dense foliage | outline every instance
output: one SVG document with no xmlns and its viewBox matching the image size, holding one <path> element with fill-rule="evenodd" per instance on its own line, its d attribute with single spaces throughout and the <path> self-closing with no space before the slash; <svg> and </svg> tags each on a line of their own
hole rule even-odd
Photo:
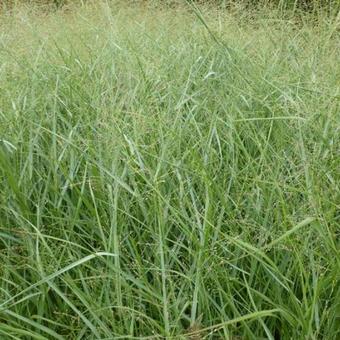
<svg viewBox="0 0 340 340">
<path fill-rule="evenodd" d="M 313 12 L 321 10 L 325 10 L 329 13 L 337 13 L 340 8 L 340 4 L 339 0 L 108 0 L 111 2 L 121 2 L 133 4 L 154 4 L 156 3 L 162 5 L 178 4 L 191 3 L 202 5 L 214 5 L 223 8 L 227 8 L 231 6 L 240 5 L 248 9 L 257 9 L 266 7 L 279 8 L 282 10 L 301 10 L 309 12 Z M 60 8 L 66 5 L 77 3 L 83 4 L 87 2 L 91 2 L 91 0 L 13 0 L 3 0 L 2 4 L 7 6 L 21 3 L 31 5 L 31 4 L 52 5 L 53 7 Z"/>
<path fill-rule="evenodd" d="M 338 325 L 340 290 L 339 280 L 340 114 L 340 57 L 339 20 L 320 14 L 316 26 L 306 19 L 283 18 L 277 10 L 264 10 L 245 15 L 244 8 L 222 11 L 202 6 L 201 12 L 192 7 L 141 7 L 103 2 L 46 13 L 35 7 L 20 6 L 1 16 L 0 25 L 0 339 L 171 339 L 339 339 Z"/>
</svg>

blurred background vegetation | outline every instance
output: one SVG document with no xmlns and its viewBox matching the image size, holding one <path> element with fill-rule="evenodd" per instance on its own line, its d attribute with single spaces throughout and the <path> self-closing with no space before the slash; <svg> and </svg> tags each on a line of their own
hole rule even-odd
<svg viewBox="0 0 340 340">
<path fill-rule="evenodd" d="M 132 4 L 153 4 L 169 6 L 180 5 L 186 3 L 191 3 L 203 5 L 210 5 L 217 6 L 220 8 L 226 8 L 236 6 L 242 6 L 249 9 L 258 9 L 266 7 L 277 8 L 281 10 L 314 12 L 325 11 L 329 13 L 337 15 L 340 9 L 340 0 L 123 0 L 124 3 L 130 2 Z M 2 0 L 0 3 L 4 6 L 9 8 L 15 5 L 21 4 L 30 5 L 39 5 L 50 6 L 56 8 L 60 8 L 66 5 L 77 3 L 83 4 L 92 0 Z M 106 0 L 109 2 L 122 2 L 122 0 Z"/>
</svg>

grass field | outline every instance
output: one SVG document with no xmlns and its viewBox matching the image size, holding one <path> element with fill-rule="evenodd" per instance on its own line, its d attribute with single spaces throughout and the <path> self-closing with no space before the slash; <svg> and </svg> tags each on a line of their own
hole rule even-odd
<svg viewBox="0 0 340 340">
<path fill-rule="evenodd" d="M 0 17 L 0 339 L 340 339 L 339 241 L 340 209 L 340 17 L 291 16 L 270 10 L 253 13 L 240 10 L 224 11 L 202 8 L 200 12 L 187 6 L 170 8 L 130 6 L 97 2 L 80 8 L 72 7 L 49 13 L 33 7 L 20 7 Z"/>
</svg>

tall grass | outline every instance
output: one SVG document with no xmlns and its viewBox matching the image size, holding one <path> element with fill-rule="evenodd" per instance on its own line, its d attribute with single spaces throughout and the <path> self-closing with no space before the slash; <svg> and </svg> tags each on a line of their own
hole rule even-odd
<svg viewBox="0 0 340 340">
<path fill-rule="evenodd" d="M 23 8 L 1 17 L 0 62 L 0 337 L 4 339 L 77 339 L 161 338 L 192 339 L 335 339 L 339 337 L 339 175 L 340 148 L 339 101 L 339 20 L 323 17 L 315 27 L 307 23 L 279 19 L 271 12 L 265 12 L 245 21 L 243 13 L 230 14 L 211 10 L 154 9 L 98 4 L 48 15 Z"/>
<path fill-rule="evenodd" d="M 244 6 L 249 10 L 256 10 L 260 8 L 270 7 L 273 8 L 278 8 L 285 11 L 287 10 L 291 10 L 296 13 L 296 12 L 301 10 L 305 12 L 318 12 L 320 10 L 329 14 L 336 14 L 340 9 L 340 5 L 338 0 L 123 0 L 104 0 L 108 2 L 115 2 L 119 1 L 123 3 L 146 4 L 157 4 L 162 6 L 171 5 L 178 5 L 186 3 L 217 6 L 221 8 L 229 8 L 233 6 Z M 3 0 L 0 4 L 9 7 L 25 4 L 30 6 L 43 5 L 51 6 L 55 8 L 61 8 L 75 3 L 84 5 L 85 3 L 96 2 L 91 0 Z"/>
</svg>

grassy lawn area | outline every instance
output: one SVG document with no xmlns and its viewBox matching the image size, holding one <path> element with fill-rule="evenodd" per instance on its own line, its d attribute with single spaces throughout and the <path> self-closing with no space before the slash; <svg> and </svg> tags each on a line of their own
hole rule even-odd
<svg viewBox="0 0 340 340">
<path fill-rule="evenodd" d="M 340 338 L 340 254 L 339 249 L 340 201 L 340 17 L 313 14 L 295 15 L 268 8 L 253 12 L 237 7 L 227 10 L 210 7 L 184 5 L 165 7 L 138 2 L 129 5 L 118 2 L 97 1 L 50 11 L 31 5 L 7 9 L 0 14 L 0 339 L 331 339 Z"/>
</svg>

